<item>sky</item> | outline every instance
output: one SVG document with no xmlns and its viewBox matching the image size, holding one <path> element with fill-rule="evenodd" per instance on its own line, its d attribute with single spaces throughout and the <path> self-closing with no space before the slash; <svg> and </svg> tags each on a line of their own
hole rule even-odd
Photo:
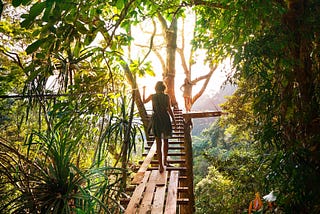
<svg viewBox="0 0 320 214">
<path fill-rule="evenodd" d="M 226 79 L 228 73 L 230 69 L 230 63 L 231 62 L 227 61 L 223 64 L 219 65 L 215 72 L 213 74 L 204 93 L 212 97 L 220 90 L 220 88 Z M 137 81 L 140 87 L 139 89 L 142 94 L 142 87 L 146 85 L 146 96 L 155 92 L 154 87 L 157 81 L 162 80 L 162 71 L 160 66 L 160 69 L 155 70 L 156 76 L 152 77 L 153 76 L 147 76 L 143 78 L 139 78 Z M 176 99 L 177 99 L 180 108 L 185 111 L 183 98 L 180 88 L 183 83 L 185 77 L 182 68 L 176 67 L 175 86 Z M 209 67 L 199 65 L 193 69 L 196 70 L 200 70 L 202 75 L 209 71 Z M 201 84 L 196 84 L 193 89 L 193 96 L 201 89 Z M 196 77 L 191 77 L 194 78 Z"/>
<path fill-rule="evenodd" d="M 132 35 L 134 39 L 134 44 L 131 50 L 132 51 L 131 56 L 143 56 L 147 53 L 150 42 L 151 33 L 154 29 L 151 22 L 146 22 L 132 29 Z M 156 76 L 146 76 L 137 80 L 141 94 L 142 92 L 142 87 L 146 85 L 146 96 L 155 92 L 154 89 L 156 82 L 162 80 L 162 67 L 160 61 L 152 51 L 148 56 L 147 60 L 151 61 Z M 214 97 L 214 94 L 218 92 L 221 86 L 231 71 L 230 60 L 228 59 L 221 63 L 213 74 L 207 87 L 204 93 Z M 176 52 L 176 65 L 175 90 L 176 98 L 181 109 L 184 110 L 184 103 L 181 89 L 180 88 L 184 81 L 185 77 L 181 62 L 180 55 Z M 191 80 L 192 80 L 209 72 L 209 66 L 204 64 L 205 52 L 200 50 L 198 50 L 194 60 L 198 62 L 192 66 L 192 73 Z M 184 50 L 186 59 L 189 59 L 191 47 L 190 43 L 193 36 L 194 20 L 194 16 L 189 15 L 187 20 L 185 20 L 185 30 L 184 34 L 185 38 L 185 46 Z M 155 36 L 153 43 L 155 45 L 160 45 L 164 43 L 162 37 Z M 193 95 L 195 95 L 201 88 L 203 80 L 193 87 Z M 178 31 L 177 46 L 181 48 L 181 31 Z M 157 25 L 157 31 L 159 35 L 161 27 Z M 161 53 L 164 60 L 166 52 L 162 51 Z M 182 27 L 182 21 L 177 25 Z"/>
</svg>

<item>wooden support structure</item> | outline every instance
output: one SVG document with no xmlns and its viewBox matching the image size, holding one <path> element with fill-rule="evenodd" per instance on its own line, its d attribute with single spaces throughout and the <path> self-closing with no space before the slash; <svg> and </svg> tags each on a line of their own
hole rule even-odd
<svg viewBox="0 0 320 214">
<path fill-rule="evenodd" d="M 195 118 L 215 116 L 221 116 L 223 112 L 210 112 L 190 113 L 182 114 L 181 110 L 175 110 L 175 118 L 178 125 L 174 127 L 173 136 L 169 141 L 168 162 L 172 165 L 166 167 L 164 172 L 160 173 L 158 169 L 158 162 L 156 154 L 156 145 L 154 138 L 150 137 L 146 143 L 145 148 L 148 152 L 144 154 L 145 158 L 143 161 L 140 161 L 140 168 L 131 181 L 131 187 L 126 189 L 131 191 L 130 198 L 122 200 L 128 202 L 125 211 L 126 214 L 141 214 L 146 213 L 163 214 L 190 214 L 195 212 L 194 202 L 193 177 L 193 160 L 191 134 L 191 119 Z"/>
<path fill-rule="evenodd" d="M 186 156 L 185 154 L 186 164 L 186 186 L 188 187 L 189 203 L 188 203 L 186 208 L 180 213 L 191 213 L 195 212 L 195 204 L 193 184 L 193 161 L 192 140 L 191 135 L 192 123 L 192 119 L 195 118 L 217 117 L 226 114 L 220 111 L 210 111 L 206 112 L 191 112 L 185 113 L 183 114 L 184 122 L 184 136 L 185 150 Z"/>
<path fill-rule="evenodd" d="M 205 112 L 191 112 L 185 113 L 183 114 L 183 118 L 186 120 L 194 118 L 199 118 L 214 117 L 218 117 L 223 115 L 227 113 L 225 113 L 220 111 L 209 111 Z"/>
</svg>

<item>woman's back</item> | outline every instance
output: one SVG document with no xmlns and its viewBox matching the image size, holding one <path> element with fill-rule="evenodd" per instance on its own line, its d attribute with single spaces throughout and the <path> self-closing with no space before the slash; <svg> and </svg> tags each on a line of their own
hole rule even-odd
<svg viewBox="0 0 320 214">
<path fill-rule="evenodd" d="M 152 95 L 152 101 L 153 109 L 154 113 L 165 114 L 163 113 L 167 114 L 167 110 L 169 106 L 169 99 L 168 95 L 167 95 L 163 93 L 157 93 Z"/>
<path fill-rule="evenodd" d="M 167 94 L 161 93 L 157 93 L 152 95 L 153 115 L 153 131 L 155 136 L 160 138 L 163 133 L 166 138 L 171 136 L 172 134 L 172 128 L 170 118 L 168 111 L 169 105 L 169 97 Z"/>
</svg>

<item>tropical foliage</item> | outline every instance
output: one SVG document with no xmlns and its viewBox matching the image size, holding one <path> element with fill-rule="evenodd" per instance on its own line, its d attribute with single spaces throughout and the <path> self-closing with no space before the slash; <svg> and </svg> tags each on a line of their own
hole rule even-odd
<svg viewBox="0 0 320 214">
<path fill-rule="evenodd" d="M 7 3 L 2 14 L 1 29 L 3 40 L 1 40 L 1 94 L 5 99 L 1 100 L 1 133 L 5 136 L 1 140 L 1 183 L 5 185 L 1 189 L 1 213 L 41 212 L 64 213 L 115 213 L 121 210 L 120 200 L 126 184 L 127 166 L 141 133 L 139 121 L 133 120 L 135 114 L 131 90 L 125 83 L 122 67 L 122 46 L 128 44 L 129 37 L 122 33 L 114 33 L 119 26 L 111 17 L 119 13 L 124 5 L 113 5 L 106 11 L 107 6 L 102 2 L 91 2 L 87 4 L 74 1 L 65 2 L 46 1 L 48 2 L 13 1 L 12 5 L 19 8 L 14 9 Z M 94 40 L 99 32 L 106 38 L 98 45 Z M 110 30 L 106 30 L 105 21 L 109 21 Z M 25 15 L 16 14 L 24 11 Z M 106 20 L 99 20 L 103 16 Z"/>
<path fill-rule="evenodd" d="M 273 190 L 278 194 L 277 204 L 286 213 L 320 213 L 319 182 L 319 142 L 320 138 L 319 57 L 319 4 L 317 0 L 257 1 L 244 0 L 230 1 L 171 1 L 115 0 L 111 1 L 49 0 L 18 0 L 4 1 L 0 2 L 0 97 L 1 169 L 0 182 L 1 212 L 15 213 L 26 212 L 80 213 L 121 212 L 120 198 L 125 186 L 137 141 L 141 139 L 141 131 L 135 106 L 144 120 L 145 114 L 136 80 L 137 76 L 153 72 L 151 64 L 145 60 L 146 56 L 135 56 L 131 55 L 132 35 L 131 27 L 145 20 L 151 21 L 157 18 L 162 24 L 166 41 L 166 60 L 164 72 L 170 91 L 174 86 L 176 40 L 178 20 L 185 16 L 185 8 L 192 9 L 196 16 L 193 50 L 206 49 L 206 61 L 213 67 L 229 56 L 233 62 L 233 75 L 229 80 L 239 88 L 224 106 L 228 116 L 217 125 L 213 126 L 197 139 L 200 144 L 195 154 L 205 148 L 206 163 L 199 155 L 197 160 L 208 173 L 195 178 L 199 183 L 196 190 L 202 197 L 197 200 L 197 209 L 200 213 L 215 212 L 241 212 L 257 190 L 263 193 Z M 208 191 L 202 188 L 210 183 Z M 149 49 L 153 50 L 151 38 Z"/>
<path fill-rule="evenodd" d="M 225 122 L 229 126 L 235 129 L 236 136 L 240 137 L 244 134 L 250 137 L 250 145 L 258 150 L 258 165 L 262 164 L 267 166 L 264 170 L 264 177 L 259 181 L 266 189 L 278 191 L 278 202 L 286 213 L 319 213 L 319 181 L 315 179 L 319 176 L 319 89 L 319 27 L 319 21 L 318 17 L 319 3 L 314 1 L 221 1 L 220 8 L 208 8 L 198 7 L 199 12 L 198 21 L 198 35 L 195 43 L 199 46 L 208 48 L 208 53 L 218 59 L 227 55 L 233 57 L 234 69 L 234 76 L 233 80 L 238 86 L 238 90 L 224 106 L 224 110 L 229 113 Z"/>
<path fill-rule="evenodd" d="M 240 213 L 245 212 L 252 195 L 256 192 L 266 193 L 269 190 L 263 188 L 263 180 L 266 174 L 265 170 L 266 164 L 261 163 L 259 159 L 261 152 L 251 145 L 255 144 L 246 136 L 240 137 L 233 126 L 229 126 L 227 129 L 221 125 L 221 121 L 217 121 L 209 128 L 203 131 L 200 137 L 193 142 L 194 146 L 195 164 L 196 183 L 195 192 L 197 198 L 196 209 L 197 213 Z M 202 167 L 206 166 L 208 170 Z"/>
</svg>

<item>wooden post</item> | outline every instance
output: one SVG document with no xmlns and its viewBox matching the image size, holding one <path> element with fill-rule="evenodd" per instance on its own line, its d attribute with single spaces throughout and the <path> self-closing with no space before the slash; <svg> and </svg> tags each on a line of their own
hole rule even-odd
<svg viewBox="0 0 320 214">
<path fill-rule="evenodd" d="M 184 134 L 185 152 L 186 152 L 185 156 L 187 171 L 186 169 L 187 182 L 186 184 L 188 188 L 188 195 L 189 201 L 188 206 L 182 209 L 181 210 L 181 214 L 188 213 L 186 214 L 194 213 L 195 211 L 195 200 L 194 196 L 193 177 L 193 161 L 192 140 L 191 136 L 192 122 L 192 118 L 218 117 L 226 113 L 224 113 L 220 111 L 213 111 L 209 112 L 193 112 L 185 113 L 183 114 L 184 120 Z"/>
<path fill-rule="evenodd" d="M 190 117 L 186 118 L 184 118 L 184 135 L 185 149 L 186 155 L 185 154 L 186 161 L 186 165 L 187 169 L 186 171 L 188 192 L 189 202 L 186 208 L 186 210 L 181 210 L 181 214 L 186 213 L 190 214 L 195 212 L 195 202 L 194 197 L 193 178 L 193 154 L 192 147 L 191 130 L 192 122 Z"/>
</svg>

